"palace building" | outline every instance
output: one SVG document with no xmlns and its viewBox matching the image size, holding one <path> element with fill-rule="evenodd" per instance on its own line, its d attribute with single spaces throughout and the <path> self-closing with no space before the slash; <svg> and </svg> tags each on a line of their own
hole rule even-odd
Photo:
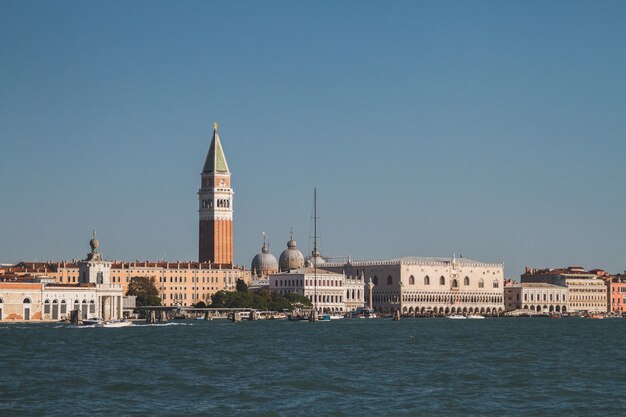
<svg viewBox="0 0 626 417">
<path fill-rule="evenodd" d="M 218 133 L 218 126 L 215 122 L 213 135 L 207 156 L 201 174 L 201 186 L 198 192 L 199 200 L 199 262 L 207 262 L 232 267 L 233 263 L 233 236 L 232 232 L 233 210 L 233 197 L 234 193 L 231 187 L 231 176 Z"/>
<path fill-rule="evenodd" d="M 504 265 L 500 263 L 488 263 L 462 258 L 403 257 L 398 259 L 339 262 L 324 262 L 322 269 L 343 273 L 347 276 L 363 277 L 364 285 L 371 281 L 374 286 L 372 293 L 372 305 L 378 312 L 389 313 L 399 310 L 404 314 L 501 314 L 504 310 L 503 288 L 504 284 Z M 369 303 L 367 292 L 365 302 Z"/>
</svg>

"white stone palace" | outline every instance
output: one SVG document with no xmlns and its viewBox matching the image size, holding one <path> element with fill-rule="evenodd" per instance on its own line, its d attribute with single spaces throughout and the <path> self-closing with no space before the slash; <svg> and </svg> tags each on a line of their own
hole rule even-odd
<svg viewBox="0 0 626 417">
<path fill-rule="evenodd" d="M 500 263 L 487 263 L 464 258 L 453 258 L 421 257 L 404 257 L 387 260 L 377 260 L 338 262 L 323 262 L 323 269 L 343 273 L 347 276 L 359 277 L 363 275 L 365 283 L 370 281 L 374 284 L 372 306 L 380 313 L 391 313 L 399 309 L 403 314 L 461 314 L 465 313 L 484 314 L 499 314 L 504 312 L 503 290 L 504 286 L 504 265 Z M 365 303 L 369 303 L 367 290 Z"/>
</svg>

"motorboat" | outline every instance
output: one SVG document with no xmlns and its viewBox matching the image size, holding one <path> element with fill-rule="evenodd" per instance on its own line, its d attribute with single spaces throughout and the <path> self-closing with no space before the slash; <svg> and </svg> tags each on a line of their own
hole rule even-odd
<svg viewBox="0 0 626 417">
<path fill-rule="evenodd" d="M 451 319 L 466 319 L 468 318 L 462 315 L 449 315 L 447 316 L 446 317 L 446 318 Z"/>
<path fill-rule="evenodd" d="M 85 326 L 94 326 L 101 325 L 103 324 L 103 320 L 98 318 L 93 318 L 89 319 L 83 319 L 82 321 L 82 325 Z"/>
<path fill-rule="evenodd" d="M 344 319 L 344 315 L 339 313 L 332 313 L 334 314 L 330 314 L 330 320 L 333 320 Z"/>
<path fill-rule="evenodd" d="M 104 321 L 100 324 L 95 325 L 98 327 L 114 328 L 131 326 L 132 322 L 128 321 L 112 320 L 107 320 L 109 321 Z"/>
<path fill-rule="evenodd" d="M 368 308 L 364 307 L 361 307 L 350 313 L 352 314 L 349 316 L 352 318 L 359 318 L 363 319 L 368 318 L 378 318 L 377 314 L 372 310 Z"/>
<path fill-rule="evenodd" d="M 485 317 L 481 315 L 475 314 L 471 314 L 467 316 L 467 319 L 485 319 Z"/>
</svg>

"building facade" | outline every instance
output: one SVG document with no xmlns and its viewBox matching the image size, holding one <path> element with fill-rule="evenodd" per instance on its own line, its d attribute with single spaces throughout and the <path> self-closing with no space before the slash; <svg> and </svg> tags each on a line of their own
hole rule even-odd
<svg viewBox="0 0 626 417">
<path fill-rule="evenodd" d="M 505 286 L 504 293 L 505 311 L 523 310 L 528 310 L 529 312 L 562 313 L 568 312 L 569 299 L 567 287 L 544 283 L 538 283 L 526 282 Z"/>
<path fill-rule="evenodd" d="M 463 258 L 444 258 L 405 257 L 390 260 L 370 261 L 326 262 L 322 268 L 336 272 L 343 271 L 349 276 L 363 276 L 366 285 L 370 280 L 374 284 L 372 305 L 375 310 L 382 313 L 391 313 L 399 309 L 404 314 L 501 314 L 504 310 L 503 292 L 504 282 L 504 267 L 502 263 L 486 263 Z M 364 302 L 369 303 L 368 293 Z"/>
<path fill-rule="evenodd" d="M 525 273 L 521 275 L 521 279 L 522 283 L 544 283 L 566 287 L 568 291 L 568 312 L 573 313 L 606 313 L 608 304 L 607 287 L 604 281 L 598 274 L 586 271 L 583 267 L 573 267 L 554 269 L 536 269 L 527 267 Z"/>
<path fill-rule="evenodd" d="M 308 298 L 320 313 L 327 312 L 347 312 L 363 306 L 364 301 L 363 296 L 363 282 L 359 279 L 347 278 L 342 274 L 318 268 L 305 267 L 285 272 L 269 275 L 269 290 L 281 294 L 294 293 L 302 295 Z"/>
<path fill-rule="evenodd" d="M 605 278 L 605 282 L 607 286 L 607 295 L 608 311 L 622 314 L 626 313 L 626 270 L 625 273 L 610 277 Z"/>
<path fill-rule="evenodd" d="M 227 267 L 232 267 L 234 258 L 232 225 L 233 217 L 233 199 L 234 193 L 231 187 L 231 176 L 218 133 L 217 124 L 215 122 L 212 139 L 201 175 L 201 186 L 198 192 L 199 200 L 199 262 L 209 262 Z"/>
<path fill-rule="evenodd" d="M 37 278 L 21 277 L 13 281 L 0 282 L 0 320 L 51 320 L 55 321 L 68 319 L 71 310 L 78 310 L 80 318 L 100 318 L 106 320 L 123 318 L 123 299 L 124 293 L 120 284 L 111 283 L 110 278 L 111 262 L 103 260 L 101 255 L 98 251 L 99 243 L 95 235 L 90 242 L 91 250 L 86 259 L 78 263 L 79 283 L 56 283 L 56 279 L 45 276 L 41 276 Z"/>
</svg>

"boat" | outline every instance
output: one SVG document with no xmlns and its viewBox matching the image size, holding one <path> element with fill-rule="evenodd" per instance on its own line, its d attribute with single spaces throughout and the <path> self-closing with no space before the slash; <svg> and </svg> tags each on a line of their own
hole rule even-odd
<svg viewBox="0 0 626 417">
<path fill-rule="evenodd" d="M 102 320 L 98 318 L 94 318 L 90 319 L 83 319 L 82 321 L 82 325 L 85 326 L 95 326 L 103 324 L 103 320 Z"/>
<path fill-rule="evenodd" d="M 339 313 L 332 313 L 334 314 L 330 314 L 330 320 L 333 320 L 344 319 L 344 315 L 343 315 Z"/>
<path fill-rule="evenodd" d="M 451 319 L 466 319 L 468 318 L 462 315 L 449 315 L 447 316 L 446 317 L 446 318 Z"/>
<path fill-rule="evenodd" d="M 377 314 L 372 310 L 368 308 L 364 307 L 360 307 L 350 313 L 350 317 L 353 318 L 359 318 L 363 319 L 370 318 L 378 318 Z"/>
<path fill-rule="evenodd" d="M 485 319 L 485 317 L 481 315 L 475 314 L 471 314 L 467 316 L 467 319 Z"/>
<path fill-rule="evenodd" d="M 109 321 L 105 321 L 98 325 L 95 326 L 99 327 L 114 328 L 131 326 L 133 322 L 121 320 L 123 321 L 117 320 L 107 320 Z"/>
<path fill-rule="evenodd" d="M 331 315 L 329 314 L 323 314 L 319 316 L 318 315 L 317 321 L 331 322 Z"/>
<path fill-rule="evenodd" d="M 309 319 L 309 317 L 305 315 L 304 315 L 293 314 L 288 316 L 288 320 L 291 321 L 308 321 Z"/>
</svg>

